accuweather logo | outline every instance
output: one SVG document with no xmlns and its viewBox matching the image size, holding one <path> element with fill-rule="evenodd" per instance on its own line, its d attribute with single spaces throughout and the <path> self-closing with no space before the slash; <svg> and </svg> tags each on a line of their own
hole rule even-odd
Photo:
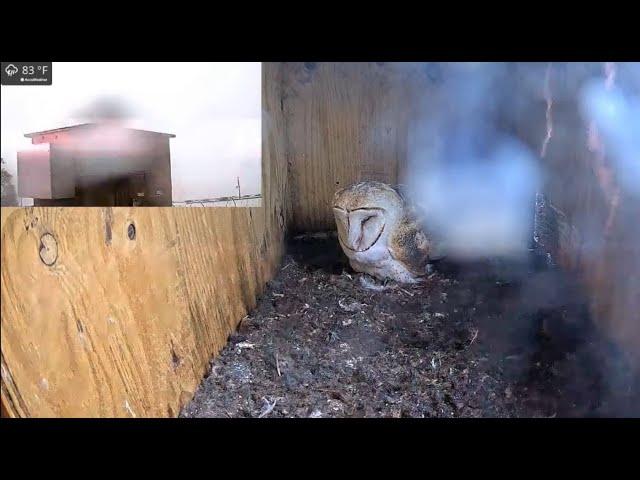
<svg viewBox="0 0 640 480">
<path fill-rule="evenodd" d="M 9 64 L 5 69 L 5 71 L 9 77 L 11 77 L 16 73 L 18 72 L 18 68 L 14 65 L 13 64 Z"/>
</svg>

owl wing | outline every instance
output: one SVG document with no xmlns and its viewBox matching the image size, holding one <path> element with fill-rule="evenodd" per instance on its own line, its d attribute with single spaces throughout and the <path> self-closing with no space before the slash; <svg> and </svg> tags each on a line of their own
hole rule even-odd
<svg viewBox="0 0 640 480">
<path fill-rule="evenodd" d="M 430 241 L 414 219 L 406 215 L 389 238 L 389 252 L 394 259 L 402 263 L 409 271 L 415 275 L 424 275 L 427 271 L 427 264 L 429 259 Z"/>
</svg>

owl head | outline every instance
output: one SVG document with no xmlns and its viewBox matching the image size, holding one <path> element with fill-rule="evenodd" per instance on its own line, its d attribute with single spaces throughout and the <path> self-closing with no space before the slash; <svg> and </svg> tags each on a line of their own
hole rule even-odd
<svg viewBox="0 0 640 480">
<path fill-rule="evenodd" d="M 339 240 L 343 247 L 354 252 L 364 252 L 379 242 L 385 242 L 389 233 L 393 231 L 402 218 L 404 209 L 404 203 L 398 192 L 391 187 L 383 183 L 371 181 L 364 181 L 335 192 L 333 208 L 337 226 Z"/>
</svg>

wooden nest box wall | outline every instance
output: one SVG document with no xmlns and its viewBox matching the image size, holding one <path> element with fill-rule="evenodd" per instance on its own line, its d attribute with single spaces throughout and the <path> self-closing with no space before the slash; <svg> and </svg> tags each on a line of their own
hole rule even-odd
<svg viewBox="0 0 640 480">
<path fill-rule="evenodd" d="M 221 349 L 239 321 L 256 305 L 256 299 L 279 266 L 286 225 L 286 160 L 281 109 L 281 65 L 263 65 L 262 100 L 270 128 L 264 130 L 262 145 L 262 206 L 249 208 L 195 208 L 61 207 L 1 208 L 1 311 L 2 385 L 1 396 L 3 416 L 19 417 L 174 417 L 192 396 L 205 373 L 211 358 Z"/>
<path fill-rule="evenodd" d="M 143 417 L 176 416 L 183 405 L 190 400 L 211 359 L 222 348 L 239 321 L 256 305 L 256 300 L 279 267 L 286 232 L 317 231 L 335 228 L 330 204 L 336 189 L 359 180 L 371 179 L 397 184 L 407 175 L 409 134 L 412 122 L 426 111 L 435 115 L 433 99 L 446 79 L 438 76 L 428 64 L 397 65 L 382 63 L 263 63 L 262 207 L 258 208 L 33 208 L 2 208 L 2 415 L 25 417 Z M 546 199 L 561 213 L 563 240 L 558 242 L 556 255 L 563 267 L 578 272 L 588 290 L 593 312 L 603 331 L 633 353 L 640 347 L 637 314 L 640 309 L 640 238 L 629 220 L 640 211 L 638 198 L 619 197 L 617 218 L 608 222 L 611 203 L 592 164 L 574 99 L 567 97 L 554 110 L 557 130 L 569 132 L 564 150 L 552 145 L 543 161 L 553 174 L 545 187 Z M 522 115 L 508 121 L 507 127 L 536 149 L 544 135 L 546 104 L 541 97 L 526 104 Z M 599 238 L 598 255 L 590 255 L 594 245 L 585 241 L 587 230 L 590 239 Z"/>
</svg>

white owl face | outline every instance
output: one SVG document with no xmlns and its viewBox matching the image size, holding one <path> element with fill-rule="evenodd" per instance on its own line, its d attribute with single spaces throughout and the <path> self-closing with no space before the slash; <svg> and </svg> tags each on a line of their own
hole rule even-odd
<svg viewBox="0 0 640 480">
<path fill-rule="evenodd" d="M 386 221 L 385 220 L 385 209 L 377 207 L 364 208 L 358 208 L 350 211 L 344 208 L 338 206 L 334 206 L 334 211 L 338 232 L 339 239 L 344 247 L 352 251 L 358 252 L 362 252 L 366 251 L 378 242 L 384 233 Z"/>
<path fill-rule="evenodd" d="M 389 234 L 395 227 L 403 211 L 403 203 L 397 192 L 387 185 L 377 182 L 362 182 L 339 191 L 335 194 L 333 209 L 337 227 L 339 239 L 346 253 L 353 252 L 366 252 L 375 245 L 384 244 Z"/>
</svg>

